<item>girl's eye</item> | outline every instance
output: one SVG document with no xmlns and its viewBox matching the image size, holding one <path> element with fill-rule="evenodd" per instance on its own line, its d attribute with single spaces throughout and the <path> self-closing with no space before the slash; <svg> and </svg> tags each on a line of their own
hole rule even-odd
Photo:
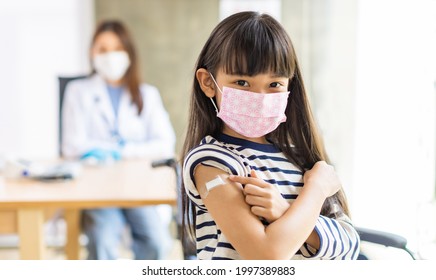
<svg viewBox="0 0 436 280">
<path fill-rule="evenodd" d="M 248 86 L 248 82 L 247 82 L 243 80 L 239 80 L 235 83 L 239 86 L 245 87 Z"/>
<path fill-rule="evenodd" d="M 270 87 L 275 88 L 282 86 L 279 82 L 274 82 L 270 84 Z"/>
</svg>

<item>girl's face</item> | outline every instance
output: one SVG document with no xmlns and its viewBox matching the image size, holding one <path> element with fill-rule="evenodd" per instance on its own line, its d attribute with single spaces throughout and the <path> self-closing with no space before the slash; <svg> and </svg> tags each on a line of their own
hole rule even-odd
<svg viewBox="0 0 436 280">
<path fill-rule="evenodd" d="M 289 77 L 283 77 L 277 76 L 272 73 L 264 73 L 253 76 L 237 75 L 228 74 L 221 70 L 216 73 L 215 79 L 220 89 L 219 91 L 212 81 L 209 73 L 204 68 L 203 70 L 199 69 L 197 73 L 197 77 L 204 92 L 207 97 L 215 97 L 216 102 L 219 110 L 221 104 L 223 87 L 227 87 L 247 91 L 266 94 L 271 93 L 286 92 L 288 91 Z M 223 133 L 236 137 L 260 143 L 267 143 L 267 142 L 264 136 L 256 138 L 249 138 L 242 135 L 232 129 L 224 123 Z"/>
<path fill-rule="evenodd" d="M 109 31 L 105 31 L 98 35 L 96 38 L 91 50 L 91 55 L 93 59 L 96 55 L 114 51 L 125 51 L 125 50 L 119 37 L 113 32 Z"/>
</svg>

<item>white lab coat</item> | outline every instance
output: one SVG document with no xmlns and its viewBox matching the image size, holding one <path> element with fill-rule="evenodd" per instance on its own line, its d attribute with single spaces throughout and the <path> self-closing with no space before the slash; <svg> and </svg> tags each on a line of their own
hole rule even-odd
<svg viewBox="0 0 436 280">
<path fill-rule="evenodd" d="M 139 158 L 158 159 L 174 157 L 175 135 L 169 117 L 164 108 L 157 88 L 147 84 L 142 84 L 140 88 L 144 104 L 142 112 L 138 115 L 137 107 L 131 100 L 129 92 L 125 90 L 122 94 L 120 101 L 118 115 L 118 128 L 119 134 L 125 142 L 124 147 L 120 148 L 111 133 L 116 124 L 116 120 L 104 80 L 96 74 L 88 78 L 72 81 L 67 85 L 62 110 L 62 153 L 67 158 L 78 158 L 91 149 L 98 148 L 117 150 L 121 152 L 122 158 Z"/>
</svg>

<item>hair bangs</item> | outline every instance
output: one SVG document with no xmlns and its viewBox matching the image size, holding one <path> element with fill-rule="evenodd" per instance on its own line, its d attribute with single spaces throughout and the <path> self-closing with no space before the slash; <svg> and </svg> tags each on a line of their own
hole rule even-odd
<svg viewBox="0 0 436 280">
<path fill-rule="evenodd" d="M 295 67 L 292 45 L 289 38 L 286 33 L 277 32 L 277 28 L 273 27 L 274 22 L 270 21 L 265 18 L 259 18 L 254 22 L 245 22 L 235 27 L 232 33 L 222 45 L 220 56 L 221 65 L 225 73 L 235 75 L 240 75 L 253 76 L 258 74 L 271 73 L 277 76 L 290 78 L 294 75 Z"/>
</svg>

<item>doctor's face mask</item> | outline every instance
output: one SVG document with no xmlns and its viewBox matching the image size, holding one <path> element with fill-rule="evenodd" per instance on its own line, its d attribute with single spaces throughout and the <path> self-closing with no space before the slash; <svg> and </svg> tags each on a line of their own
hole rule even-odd
<svg viewBox="0 0 436 280">
<path fill-rule="evenodd" d="M 275 130 L 281 123 L 286 121 L 285 109 L 286 109 L 289 92 L 268 93 L 266 94 L 253 92 L 226 87 L 221 90 L 212 74 L 210 74 L 215 84 L 222 95 L 219 111 L 212 98 L 210 98 L 214 106 L 217 113 L 217 117 L 221 118 L 231 129 L 244 136 L 250 138 L 255 138 L 263 136 Z"/>
<path fill-rule="evenodd" d="M 127 70 L 130 65 L 130 61 L 127 52 L 123 51 L 111 51 L 104 53 L 98 54 L 93 58 L 93 62 L 96 72 L 104 78 L 110 81 L 117 81 L 121 79 L 125 74 Z"/>
</svg>

